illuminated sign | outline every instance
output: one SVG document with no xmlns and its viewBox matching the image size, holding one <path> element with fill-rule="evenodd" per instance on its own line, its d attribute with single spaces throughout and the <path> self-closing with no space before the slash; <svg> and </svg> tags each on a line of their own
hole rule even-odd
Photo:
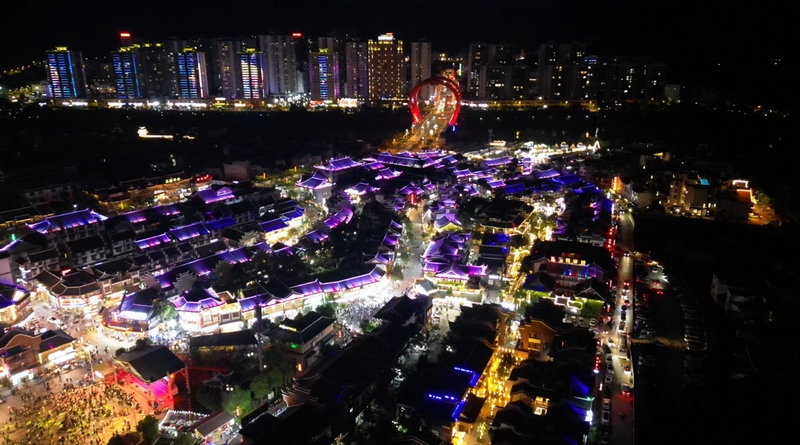
<svg viewBox="0 0 800 445">
<path fill-rule="evenodd" d="M 297 38 L 302 38 L 302 34 L 298 32 L 294 32 L 296 33 L 292 33 L 292 37 Z"/>
<path fill-rule="evenodd" d="M 124 37 L 126 38 L 131 37 L 131 34 L 127 32 L 121 32 L 120 35 L 120 37 Z"/>
<path fill-rule="evenodd" d="M 394 40 L 393 33 L 387 33 L 379 36 L 378 39 L 380 41 L 390 41 Z"/>
</svg>

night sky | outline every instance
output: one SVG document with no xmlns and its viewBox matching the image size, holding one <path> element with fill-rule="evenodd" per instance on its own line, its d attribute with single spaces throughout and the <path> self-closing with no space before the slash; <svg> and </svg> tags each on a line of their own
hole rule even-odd
<svg viewBox="0 0 800 445">
<path fill-rule="evenodd" d="M 43 59 L 43 51 L 56 46 L 66 46 L 84 51 L 85 56 L 105 55 L 118 44 L 118 31 L 125 30 L 150 41 L 172 36 L 250 35 L 272 31 L 321 34 L 334 29 L 355 29 L 364 40 L 390 30 L 405 41 L 426 37 L 433 42 L 435 50 L 461 51 L 468 42 L 482 40 L 489 42 L 508 41 L 534 51 L 537 43 L 548 40 L 564 41 L 577 40 L 588 43 L 590 52 L 602 55 L 649 55 L 670 64 L 670 75 L 682 80 L 707 80 L 715 75 L 704 68 L 720 63 L 754 65 L 750 70 L 774 58 L 788 59 L 789 49 L 790 10 L 777 1 L 655 0 L 405 0 L 314 0 L 210 1 L 140 0 L 133 1 L 43 0 L 33 5 L 22 1 L 5 2 L 3 6 L 4 23 L 0 28 L 0 68 L 9 68 L 34 59 Z"/>
</svg>

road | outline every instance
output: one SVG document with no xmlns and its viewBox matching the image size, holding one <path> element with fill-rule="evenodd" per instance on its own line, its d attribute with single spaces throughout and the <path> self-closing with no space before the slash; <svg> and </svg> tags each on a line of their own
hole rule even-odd
<svg viewBox="0 0 800 445">
<path fill-rule="evenodd" d="M 632 332 L 634 319 L 632 311 L 628 312 L 625 323 L 621 321 L 622 306 L 625 300 L 623 295 L 625 282 L 630 283 L 628 294 L 629 300 L 633 301 L 633 257 L 622 256 L 618 266 L 618 278 L 615 313 L 614 312 L 615 328 L 611 333 L 614 338 L 613 356 L 614 374 L 614 380 L 611 389 L 612 393 L 611 408 L 611 424 L 612 428 L 611 443 L 615 445 L 632 445 L 634 441 L 634 404 L 632 397 L 621 395 L 621 385 L 627 384 L 633 388 L 633 374 L 626 374 L 623 367 L 630 364 L 625 354 L 619 353 L 620 339 L 620 333 L 626 334 Z M 620 223 L 619 230 L 620 238 L 618 245 L 624 250 L 634 252 L 633 236 L 634 222 L 629 212 L 620 216 Z"/>
<path fill-rule="evenodd" d="M 412 133 L 409 137 L 409 142 L 412 143 L 431 141 L 437 146 L 439 135 L 448 129 L 449 122 L 453 115 L 454 111 L 454 97 L 443 87 L 436 87 L 434 96 L 430 97 L 434 103 L 430 105 L 427 114 L 423 116 L 420 122 L 412 128 Z"/>
</svg>

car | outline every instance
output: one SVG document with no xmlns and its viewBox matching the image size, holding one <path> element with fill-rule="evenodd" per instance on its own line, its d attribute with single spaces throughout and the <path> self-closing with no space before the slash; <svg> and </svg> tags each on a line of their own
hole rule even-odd
<svg viewBox="0 0 800 445">
<path fill-rule="evenodd" d="M 603 392 L 603 400 L 610 400 L 611 398 L 611 391 L 610 387 L 606 385 L 607 386 L 604 386 L 602 390 Z"/>
<path fill-rule="evenodd" d="M 605 361 L 608 365 L 609 364 L 613 363 L 613 354 L 609 353 L 605 354 Z"/>
<path fill-rule="evenodd" d="M 624 312 L 623 311 L 620 315 L 620 320 L 625 321 L 626 321 L 626 313 Z"/>
<path fill-rule="evenodd" d="M 624 250 L 624 256 L 626 257 L 630 257 L 630 252 L 626 250 L 625 252 Z"/>
<path fill-rule="evenodd" d="M 603 411 L 601 419 L 602 424 L 605 425 L 609 425 L 610 423 L 611 416 L 610 411 Z"/>
<path fill-rule="evenodd" d="M 611 411 L 611 405 L 610 400 L 603 400 L 603 403 L 602 407 L 603 411 Z"/>
<path fill-rule="evenodd" d="M 47 321 L 53 324 L 57 325 L 61 325 L 64 323 L 53 316 L 51 316 L 47 318 Z"/>
<path fill-rule="evenodd" d="M 630 375 L 631 373 L 631 365 L 628 363 L 627 363 L 623 366 L 623 370 L 626 375 Z"/>
<path fill-rule="evenodd" d="M 605 376 L 604 381 L 606 384 L 610 384 L 613 383 L 613 374 L 609 373 L 608 372 Z"/>
<path fill-rule="evenodd" d="M 594 327 L 598 325 L 597 319 L 593 318 L 589 320 L 589 325 L 592 327 Z"/>
<path fill-rule="evenodd" d="M 607 362 L 606 367 L 607 372 L 612 373 L 614 372 L 613 362 Z"/>
<path fill-rule="evenodd" d="M 625 384 L 624 383 L 621 387 L 621 393 L 623 396 L 630 397 L 632 394 L 632 389 L 629 385 Z"/>
</svg>

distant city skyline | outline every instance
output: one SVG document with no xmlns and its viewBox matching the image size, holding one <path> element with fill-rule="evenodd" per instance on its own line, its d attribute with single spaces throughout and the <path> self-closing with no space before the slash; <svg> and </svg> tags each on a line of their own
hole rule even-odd
<svg viewBox="0 0 800 445">
<path fill-rule="evenodd" d="M 247 14 L 214 13 L 212 21 L 202 20 L 213 15 L 205 8 L 188 10 L 181 5 L 147 0 L 128 5 L 122 4 L 112 10 L 82 7 L 83 0 L 64 3 L 45 0 L 35 19 L 35 24 L 21 32 L 25 10 L 20 10 L 20 27 L 4 26 L 0 33 L 0 68 L 10 68 L 56 46 L 82 47 L 87 57 L 105 53 L 118 39 L 118 33 L 123 30 L 155 41 L 172 35 L 193 36 L 266 34 L 271 31 L 282 33 L 299 32 L 318 35 L 337 29 L 355 29 L 362 39 L 385 32 L 393 32 L 405 41 L 415 41 L 426 37 L 433 42 L 434 49 L 451 51 L 468 43 L 480 41 L 507 41 L 525 48 L 550 40 L 566 41 L 579 40 L 596 47 L 598 52 L 628 56 L 649 55 L 668 62 L 723 58 L 758 48 L 769 57 L 780 57 L 788 43 L 788 16 L 760 3 L 757 9 L 728 4 L 724 11 L 701 2 L 673 2 L 661 5 L 623 0 L 614 2 L 600 1 L 591 2 L 542 0 L 534 2 L 518 0 L 491 1 L 485 0 L 434 1 L 424 0 L 369 2 L 365 0 L 300 0 L 292 3 L 293 13 L 272 15 L 268 5 L 252 7 Z M 12 17 L 18 5 L 6 5 L 8 17 Z M 75 26 L 86 21 L 93 23 L 91 27 Z"/>
</svg>

